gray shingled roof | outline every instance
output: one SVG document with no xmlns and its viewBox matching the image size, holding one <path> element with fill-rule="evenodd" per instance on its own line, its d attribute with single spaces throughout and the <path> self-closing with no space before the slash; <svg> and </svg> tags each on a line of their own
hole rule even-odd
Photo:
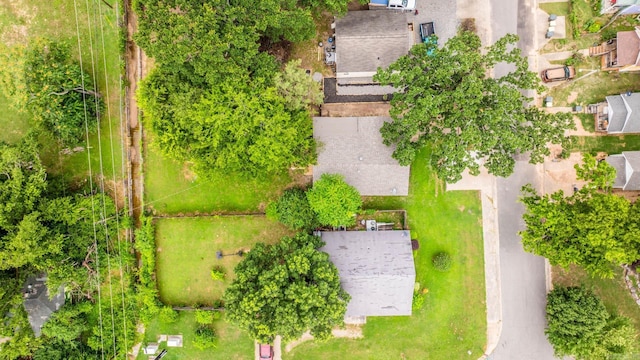
<svg viewBox="0 0 640 360">
<path fill-rule="evenodd" d="M 640 151 L 631 151 L 627 152 L 622 153 L 626 161 L 625 172 L 626 178 L 626 182 L 623 190 L 640 190 Z"/>
<path fill-rule="evenodd" d="M 631 95 L 626 94 L 609 96 L 606 97 L 609 109 L 608 119 L 609 123 L 607 130 L 608 133 L 640 133 L 640 93 L 631 93 Z"/>
<path fill-rule="evenodd" d="M 327 244 L 319 250 L 329 253 L 330 259 L 338 269 L 343 289 L 350 294 L 351 299 L 347 307 L 345 317 L 411 315 L 413 293 L 415 281 L 415 270 L 409 231 L 334 231 L 336 232 L 321 232 L 322 240 Z"/>
<path fill-rule="evenodd" d="M 375 72 L 379 67 L 385 68 L 402 56 L 407 54 L 414 42 L 413 34 L 408 28 L 406 14 L 392 11 L 352 11 L 342 18 L 336 20 L 335 36 L 336 48 L 336 71 L 340 79 L 340 73 L 359 72 Z M 372 83 L 371 77 L 356 79 L 361 83 Z"/>
<path fill-rule="evenodd" d="M 39 277 L 29 277 L 23 288 L 24 302 L 25 309 L 28 315 L 28 319 L 36 337 L 40 336 L 42 327 L 54 311 L 58 310 L 65 303 L 64 290 L 62 285 L 57 292 L 50 300 L 50 294 L 45 282 L 47 278 L 43 276 Z"/>
<path fill-rule="evenodd" d="M 623 155 L 619 154 L 615 155 L 610 155 L 604 159 L 610 165 L 616 169 L 616 177 L 613 186 L 615 188 L 623 188 L 626 182 L 626 173 L 625 171 L 626 161 Z"/>
<path fill-rule="evenodd" d="M 314 181 L 318 180 L 323 173 L 336 173 L 344 176 L 347 183 L 355 187 L 363 195 L 389 195 L 404 196 L 408 195 L 410 167 L 406 166 L 400 166 L 396 160 L 391 157 L 395 147 L 389 147 L 383 144 L 379 129 L 385 121 L 392 121 L 387 117 L 345 117 L 341 118 L 315 117 L 313 121 L 314 137 L 319 143 L 318 164 L 314 166 L 313 173 Z"/>
</svg>

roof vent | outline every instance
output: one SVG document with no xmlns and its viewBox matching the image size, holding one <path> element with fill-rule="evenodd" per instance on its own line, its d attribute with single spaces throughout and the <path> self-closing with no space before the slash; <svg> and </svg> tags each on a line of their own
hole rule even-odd
<svg viewBox="0 0 640 360">
<path fill-rule="evenodd" d="M 363 156 L 359 156 L 358 159 L 359 161 L 363 161 L 364 160 Z"/>
</svg>

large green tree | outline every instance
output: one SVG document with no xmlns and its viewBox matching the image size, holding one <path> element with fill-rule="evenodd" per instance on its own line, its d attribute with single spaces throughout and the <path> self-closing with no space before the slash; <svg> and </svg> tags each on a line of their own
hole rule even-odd
<svg viewBox="0 0 640 360">
<path fill-rule="evenodd" d="M 37 40 L 28 46 L 24 68 L 24 80 L 27 99 L 26 106 L 32 115 L 36 123 L 52 133 L 63 145 L 71 146 L 76 144 L 84 139 L 86 127 L 90 130 L 95 129 L 102 105 L 101 95 L 97 91 L 90 76 L 83 72 L 78 62 L 72 58 L 69 45 L 62 42 L 46 40 Z"/>
<path fill-rule="evenodd" d="M 319 180 L 314 182 L 312 189 L 307 192 L 307 198 L 312 210 L 316 213 L 318 221 L 323 225 L 328 225 L 333 227 L 354 225 L 356 220 L 355 216 L 362 206 L 362 199 L 358 191 L 352 186 L 346 183 L 343 176 L 338 174 L 322 174 Z"/>
<path fill-rule="evenodd" d="M 521 200 L 527 209 L 523 217 L 527 228 L 520 233 L 525 250 L 548 258 L 552 264 L 566 267 L 571 264 L 578 264 L 593 276 L 609 278 L 614 275 L 612 265 L 631 264 L 640 257 L 640 203 L 631 204 L 624 198 L 598 189 L 611 187 L 612 176 L 608 169 L 609 165 L 603 162 L 597 165 L 587 155 L 585 164 L 577 167 L 580 178 L 595 180 L 568 197 L 561 191 L 541 196 L 529 185 L 523 187 Z"/>
<path fill-rule="evenodd" d="M 249 333 L 250 336 L 261 342 L 271 343 L 276 335 L 281 335 L 285 341 L 296 339 L 309 329 L 317 339 L 325 339 L 331 336 L 331 329 L 336 326 L 342 324 L 347 304 L 350 299 L 349 295 L 341 289 L 338 271 L 330 261 L 327 254 L 317 250 L 323 245 L 320 238 L 305 234 L 299 234 L 292 238 L 286 237 L 276 244 L 270 245 L 259 243 L 252 249 L 235 269 L 236 278 L 224 293 L 226 316 L 228 320 Z"/>
<path fill-rule="evenodd" d="M 313 139 L 309 114 L 302 105 L 308 103 L 308 95 L 298 91 L 298 78 L 284 75 L 282 79 L 287 81 L 295 92 L 275 88 L 275 77 L 280 68 L 273 57 L 261 49 L 262 44 L 276 43 L 282 40 L 299 41 L 314 36 L 314 26 L 310 10 L 294 1 L 271 0 L 256 2 L 177 0 L 162 2 L 142 0 L 136 3 L 140 26 L 137 39 L 146 52 L 156 60 L 157 66 L 141 85 L 139 103 L 157 136 L 156 140 L 164 153 L 175 158 L 194 162 L 199 173 L 214 171 L 236 172 L 251 176 L 261 176 L 285 172 L 292 166 L 305 166 L 315 161 L 315 143 Z"/>
<path fill-rule="evenodd" d="M 482 162 L 491 174 L 506 177 L 512 173 L 515 163 L 514 154 L 531 152 L 531 163 L 541 162 L 544 156 L 549 154 L 547 143 L 565 144 L 564 130 L 574 127 L 571 116 L 565 113 L 551 114 L 525 105 L 529 100 L 522 92 L 526 90 L 541 90 L 536 73 L 528 71 L 528 63 L 515 46 L 517 36 L 508 34 L 486 49 L 482 49 L 479 36 L 467 31 L 461 31 L 440 49 L 434 44 L 419 44 L 414 46 L 408 55 L 402 57 L 385 69 L 379 69 L 374 79 L 384 85 L 390 85 L 400 90 L 392 96 L 390 113 L 393 121 L 383 125 L 381 131 L 385 145 L 396 145 L 393 157 L 403 165 L 409 165 L 423 146 L 428 145 L 431 149 L 431 165 L 441 178 L 449 182 L 458 181 L 466 168 L 473 176 L 478 174 Z M 496 78 L 490 76 L 498 63 L 509 63 L 514 69 L 506 75 Z"/>
<path fill-rule="evenodd" d="M 547 295 L 546 315 L 548 326 L 545 332 L 554 349 L 557 357 L 574 356 L 578 359 L 604 360 L 628 354 L 634 349 L 636 333 L 628 318 L 611 316 L 600 299 L 591 292 L 583 288 L 575 287 L 556 287 Z"/>
</svg>

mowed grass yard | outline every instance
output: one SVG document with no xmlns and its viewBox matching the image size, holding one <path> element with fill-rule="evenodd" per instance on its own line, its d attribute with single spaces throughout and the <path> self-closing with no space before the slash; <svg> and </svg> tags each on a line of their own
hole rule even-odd
<svg viewBox="0 0 640 360">
<path fill-rule="evenodd" d="M 81 52 L 85 72 L 95 79 L 106 105 L 100 127 L 101 137 L 95 132 L 88 140 L 91 147 L 91 166 L 94 174 L 103 173 L 107 178 L 122 177 L 122 152 L 120 128 L 120 68 L 119 31 L 116 11 L 99 1 L 79 2 L 75 8 L 73 0 L 52 0 L 48 1 L 28 0 L 0 1 L 0 53 L 7 53 L 10 48 L 26 45 L 30 40 L 41 37 L 67 42 L 78 60 Z M 71 181 L 87 178 L 89 166 L 86 150 L 72 155 L 59 156 L 60 149 L 52 139 L 43 138 L 43 160 L 49 171 L 64 176 Z M 3 130 L 0 139 L 9 142 L 17 142 L 33 125 L 28 114 L 10 107 L 14 102 L 4 94 L 0 94 L 0 105 L 3 111 L 0 117 L 0 126 Z M 20 70 L 19 64 L 22 59 L 13 57 L 5 57 L 0 60 L 0 73 L 8 71 L 0 76 L 15 76 Z M 77 11 L 79 33 L 76 29 L 76 9 Z M 80 40 L 80 51 L 78 51 L 78 36 Z M 86 146 L 84 141 L 78 146 Z"/>
<path fill-rule="evenodd" d="M 214 300 L 221 298 L 226 288 L 234 278 L 233 269 L 242 259 L 238 256 L 226 256 L 220 260 L 216 259 L 216 251 L 220 250 L 225 254 L 234 254 L 241 250 L 247 252 L 256 242 L 275 243 L 283 236 L 292 234 L 287 228 L 262 216 L 217 216 L 213 217 L 181 218 L 159 218 L 155 220 L 157 252 L 156 256 L 157 280 L 161 301 L 168 305 L 211 305 Z M 210 274 L 213 266 L 223 266 L 227 275 L 224 281 L 213 281 Z"/>
<path fill-rule="evenodd" d="M 145 202 L 148 209 L 163 214 L 190 213 L 243 213 L 262 212 L 270 200 L 276 199 L 284 188 L 291 182 L 290 176 L 286 175 L 264 179 L 258 179 L 242 177 L 232 174 L 219 174 L 211 175 L 207 178 L 199 178 L 191 172 L 187 165 L 163 156 L 153 143 L 152 136 L 147 133 L 147 144 L 145 155 Z"/>
<path fill-rule="evenodd" d="M 167 355 L 162 360 L 253 360 L 254 350 L 253 340 L 237 328 L 231 325 L 224 320 L 224 316 L 220 319 L 214 321 L 213 327 L 218 337 L 217 343 L 217 347 L 213 349 L 199 350 L 193 346 L 194 332 L 198 325 L 196 324 L 194 313 L 190 311 L 180 311 L 178 320 L 174 323 L 170 324 L 165 324 L 161 323 L 157 320 L 152 321 L 146 329 L 143 341 L 145 343 L 157 342 L 158 334 L 170 335 L 183 334 L 183 347 L 179 348 L 166 348 L 166 342 L 161 344 L 161 349 L 168 349 Z M 141 350 L 137 358 L 139 360 L 147 360 L 149 355 L 144 355 Z"/>
<path fill-rule="evenodd" d="M 417 280 L 424 287 L 429 288 L 424 307 L 409 317 L 369 317 L 364 328 L 364 338 L 359 340 L 333 339 L 325 343 L 305 342 L 284 354 L 283 359 L 317 360 L 324 359 L 365 359 L 370 360 L 407 359 L 476 359 L 483 354 L 486 343 L 486 315 L 483 247 L 480 200 L 477 192 L 444 192 L 442 187 L 433 177 L 427 167 L 427 152 L 423 151 L 412 166 L 410 194 L 408 198 L 391 198 L 387 201 L 380 198 L 367 198 L 367 205 L 394 206 L 402 205 L 407 209 L 412 236 L 420 240 L 420 247 L 415 256 Z M 431 263 L 432 256 L 439 251 L 448 251 L 454 259 L 452 269 L 444 273 L 435 271 Z"/>
</svg>

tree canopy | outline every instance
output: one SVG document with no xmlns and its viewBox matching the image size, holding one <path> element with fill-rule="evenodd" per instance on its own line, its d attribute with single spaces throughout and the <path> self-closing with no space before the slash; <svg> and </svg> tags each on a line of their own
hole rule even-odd
<svg viewBox="0 0 640 360">
<path fill-rule="evenodd" d="M 307 192 L 307 198 L 312 210 L 316 213 L 318 221 L 323 225 L 327 225 L 335 227 L 342 226 L 350 226 L 355 224 L 355 216 L 362 206 L 362 200 L 358 191 L 352 186 L 346 183 L 342 175 L 336 174 L 322 174 L 319 180 L 314 182 L 312 189 Z"/>
<path fill-rule="evenodd" d="M 294 64 L 287 65 L 283 74 L 279 75 L 279 65 L 273 56 L 262 50 L 260 45 L 309 39 L 316 33 L 313 18 L 306 2 L 270 0 L 257 2 L 230 2 L 223 0 L 204 2 L 196 0 L 174 0 L 163 2 L 142 0 L 136 3 L 139 20 L 138 44 L 156 60 L 157 66 L 142 83 L 138 94 L 139 104 L 144 111 L 162 151 L 173 158 L 194 162 L 197 173 L 204 174 L 213 171 L 233 172 L 253 176 L 270 175 L 287 171 L 291 167 L 305 166 L 315 161 L 315 142 L 312 136 L 312 123 L 306 105 L 317 101 L 317 92 L 308 76 Z M 345 1 L 326 1 L 328 7 L 338 6 Z"/>
<path fill-rule="evenodd" d="M 235 268 L 236 278 L 224 293 L 226 316 L 228 320 L 249 333 L 250 336 L 261 342 L 271 343 L 276 335 L 281 335 L 285 341 L 296 339 L 309 329 L 318 340 L 330 337 L 332 328 L 343 323 L 347 304 L 350 299 L 349 295 L 341 289 L 338 271 L 330 261 L 327 254 L 316 250 L 323 245 L 320 238 L 305 234 L 299 234 L 294 237 L 285 237 L 278 243 L 273 245 L 257 244 Z"/>
<path fill-rule="evenodd" d="M 569 356 L 574 356 L 578 359 L 603 360 L 629 353 L 633 350 L 636 333 L 628 318 L 614 316 L 610 315 L 601 300 L 590 291 L 577 287 L 555 287 L 547 296 L 546 314 L 548 326 L 545 332 L 558 357 Z"/>
<path fill-rule="evenodd" d="M 385 144 L 397 146 L 392 156 L 403 165 L 409 165 L 423 146 L 429 145 L 431 149 L 431 165 L 441 178 L 449 182 L 458 181 L 466 168 L 473 175 L 478 175 L 481 161 L 489 173 L 505 177 L 512 173 L 515 164 L 514 155 L 531 151 L 531 163 L 541 162 L 544 156 L 549 154 L 548 143 L 565 144 L 564 130 L 574 127 L 570 114 L 550 114 L 533 107 L 523 106 L 529 100 L 522 94 L 522 90 L 540 90 L 539 81 L 535 73 L 528 71 L 528 63 L 515 46 L 517 35 L 506 35 L 485 50 L 481 49 L 480 38 L 472 32 L 461 31 L 439 50 L 436 44 L 418 44 L 413 47 L 408 55 L 402 57 L 386 69 L 379 69 L 374 79 L 384 85 L 390 85 L 400 90 L 392 97 L 390 114 L 394 121 L 382 125 L 381 132 Z M 498 79 L 490 76 L 496 65 L 503 62 L 512 65 L 514 70 Z"/>
<path fill-rule="evenodd" d="M 72 59 L 70 49 L 67 43 L 45 40 L 38 40 L 30 44 L 26 52 L 26 60 L 24 66 L 24 80 L 27 99 L 26 106 L 37 124 L 53 134 L 63 145 L 69 146 L 77 144 L 85 138 L 85 121 L 90 131 L 95 129 L 103 102 L 92 81 L 91 77 L 84 73 L 77 61 Z"/>
<path fill-rule="evenodd" d="M 303 189 L 297 188 L 292 188 L 284 191 L 281 197 L 276 201 L 271 203 L 267 206 L 266 213 L 268 217 L 277 220 L 283 224 L 293 229 L 305 229 L 309 230 L 317 226 L 318 221 L 314 212 L 311 208 L 307 199 L 306 193 Z"/>
<path fill-rule="evenodd" d="M 590 275 L 607 278 L 613 276 L 612 265 L 630 264 L 640 258 L 640 203 L 632 204 L 624 198 L 610 193 L 598 191 L 598 187 L 611 188 L 611 177 L 605 162 L 598 163 L 599 170 L 595 170 L 591 158 L 587 156 L 585 165 L 577 167 L 582 177 L 597 178 L 596 185 L 588 185 L 568 197 L 561 190 L 549 195 L 539 195 L 530 185 L 523 187 L 521 200 L 527 209 L 523 217 L 527 228 L 520 233 L 525 250 L 548 258 L 552 264 L 566 267 L 571 264 L 577 264 L 583 267 Z M 607 181 L 602 180 L 602 176 L 592 174 L 603 174 Z"/>
</svg>

